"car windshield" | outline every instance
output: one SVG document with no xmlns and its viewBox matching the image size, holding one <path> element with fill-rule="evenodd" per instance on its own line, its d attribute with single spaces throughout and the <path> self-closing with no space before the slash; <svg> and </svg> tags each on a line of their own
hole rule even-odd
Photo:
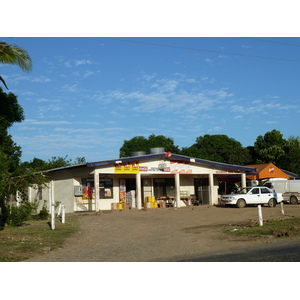
<svg viewBox="0 0 300 300">
<path fill-rule="evenodd" d="M 241 189 L 237 192 L 240 194 L 247 194 L 251 188 L 252 187 L 246 187 Z"/>
</svg>

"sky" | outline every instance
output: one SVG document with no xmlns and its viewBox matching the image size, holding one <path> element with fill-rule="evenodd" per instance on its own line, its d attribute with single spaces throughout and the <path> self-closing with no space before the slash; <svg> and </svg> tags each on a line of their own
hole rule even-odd
<svg viewBox="0 0 300 300">
<path fill-rule="evenodd" d="M 285 138 L 299 135 L 300 106 L 299 101 L 300 49 L 300 38 L 276 37 L 247 38 L 239 37 L 116 37 L 112 38 L 90 37 L 17 37 L 1 39 L 26 49 L 32 58 L 33 68 L 30 73 L 24 73 L 18 66 L 0 65 L 0 73 L 7 83 L 9 91 L 15 94 L 25 113 L 25 121 L 14 125 L 9 131 L 15 142 L 22 147 L 22 161 L 30 161 L 35 157 L 46 160 L 54 156 L 66 156 L 70 159 L 85 157 L 87 161 L 94 161 L 117 158 L 124 141 L 137 136 L 162 135 L 172 138 L 179 147 L 188 147 L 195 143 L 197 137 L 205 135 L 224 134 L 238 141 L 245 147 L 253 145 L 258 135 L 262 135 L 274 129 L 279 130 Z"/>
</svg>

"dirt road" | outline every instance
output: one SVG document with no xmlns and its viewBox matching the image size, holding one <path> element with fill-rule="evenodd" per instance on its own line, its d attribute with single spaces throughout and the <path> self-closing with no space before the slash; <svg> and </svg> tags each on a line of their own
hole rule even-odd
<svg viewBox="0 0 300 300">
<path fill-rule="evenodd" d="M 67 240 L 63 248 L 30 259 L 31 262 L 137 262 L 188 261 L 200 257 L 211 256 L 216 253 L 222 253 L 227 254 L 238 251 L 242 251 L 251 247 L 255 249 L 261 249 L 267 245 L 276 244 L 278 239 L 270 237 L 256 239 L 238 238 L 225 234 L 221 231 L 228 225 L 241 225 L 258 220 L 257 207 L 247 207 L 242 209 L 210 206 L 201 206 L 176 209 L 172 208 L 140 210 L 129 210 L 109 212 L 103 212 L 97 215 L 93 213 L 87 214 L 78 214 L 81 226 L 80 231 Z M 281 217 L 280 205 L 274 208 L 262 207 L 264 220 Z M 300 216 L 300 205 L 284 205 L 285 216 Z"/>
</svg>

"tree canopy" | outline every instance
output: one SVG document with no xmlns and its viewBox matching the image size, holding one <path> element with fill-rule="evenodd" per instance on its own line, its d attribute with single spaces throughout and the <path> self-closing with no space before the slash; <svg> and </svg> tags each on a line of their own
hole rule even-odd
<svg viewBox="0 0 300 300">
<path fill-rule="evenodd" d="M 191 146 L 192 147 L 183 148 L 182 153 L 184 155 L 200 158 L 213 161 L 227 163 L 231 164 L 244 165 L 251 162 L 251 158 L 248 150 L 243 147 L 241 143 L 232 138 L 230 138 L 226 135 L 204 135 L 196 138 L 196 143 Z"/>
<path fill-rule="evenodd" d="M 256 162 L 259 163 L 272 163 L 276 165 L 280 164 L 280 162 L 285 155 L 285 151 L 287 144 L 287 140 L 283 139 L 283 135 L 279 131 L 275 129 L 269 132 L 268 132 L 263 136 L 258 136 L 254 145 L 254 149 L 256 157 Z"/>
<path fill-rule="evenodd" d="M 135 137 L 129 140 L 125 140 L 122 147 L 120 149 L 120 157 L 130 157 L 133 151 L 134 152 L 139 151 L 143 151 L 147 153 L 149 153 L 150 148 L 163 147 L 166 151 L 170 151 L 170 152 L 179 154 L 180 152 L 179 147 L 175 145 L 173 139 L 162 135 L 155 136 L 157 135 L 152 134 L 147 138 L 140 136 Z"/>
<path fill-rule="evenodd" d="M 86 161 L 85 157 L 77 157 L 73 162 L 72 159 L 67 159 L 68 155 L 64 156 L 66 157 L 55 156 L 50 159 L 47 160 L 49 161 L 45 161 L 41 159 L 35 157 L 34 159 L 28 162 L 24 162 L 20 165 L 27 170 L 44 171 L 57 168 L 64 167 L 71 165 L 81 164 L 86 163 Z"/>
</svg>

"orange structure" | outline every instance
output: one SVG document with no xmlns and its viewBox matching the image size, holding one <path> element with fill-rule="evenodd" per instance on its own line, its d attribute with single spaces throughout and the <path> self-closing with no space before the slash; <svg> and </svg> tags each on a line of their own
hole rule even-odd
<svg viewBox="0 0 300 300">
<path fill-rule="evenodd" d="M 291 177 L 273 164 L 271 163 L 268 164 L 248 165 L 246 166 L 249 167 L 256 168 L 256 172 L 252 172 L 247 174 L 246 178 L 250 180 L 261 180 L 271 178 L 281 178 L 288 179 Z"/>
</svg>

